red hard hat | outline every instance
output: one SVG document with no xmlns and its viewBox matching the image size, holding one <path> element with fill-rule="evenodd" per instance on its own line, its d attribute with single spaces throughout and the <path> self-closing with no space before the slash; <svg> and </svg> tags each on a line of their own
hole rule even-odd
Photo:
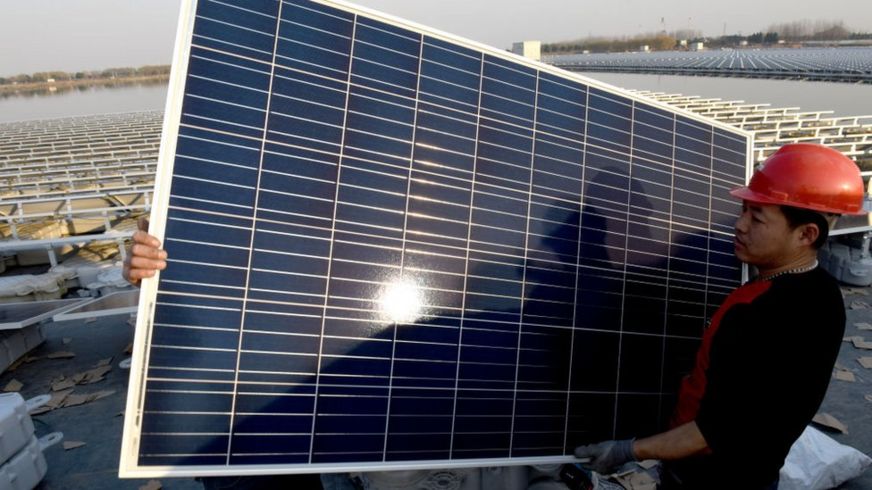
<svg viewBox="0 0 872 490">
<path fill-rule="evenodd" d="M 730 192 L 732 196 L 755 203 L 783 205 L 829 213 L 844 214 L 863 214 L 864 184 L 858 167 L 853 161 L 838 151 L 823 145 L 807 143 L 796 143 L 782 146 L 778 151 L 765 160 L 761 168 L 754 173 L 748 186 L 735 189 Z"/>
</svg>

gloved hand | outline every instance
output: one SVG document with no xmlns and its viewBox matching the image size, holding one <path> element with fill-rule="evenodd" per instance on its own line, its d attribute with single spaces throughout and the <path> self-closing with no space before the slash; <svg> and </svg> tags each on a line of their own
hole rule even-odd
<svg viewBox="0 0 872 490">
<path fill-rule="evenodd" d="M 634 439 L 626 440 L 611 440 L 589 445 L 577 447 L 574 452 L 576 458 L 590 458 L 589 462 L 580 464 L 587 469 L 593 470 L 601 474 L 611 474 L 618 468 L 628 462 L 637 461 L 633 448 Z"/>
</svg>

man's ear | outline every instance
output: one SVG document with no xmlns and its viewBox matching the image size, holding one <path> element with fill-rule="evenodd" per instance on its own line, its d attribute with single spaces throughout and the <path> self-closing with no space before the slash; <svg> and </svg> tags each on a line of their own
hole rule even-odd
<svg viewBox="0 0 872 490">
<path fill-rule="evenodd" d="M 807 223 L 797 227 L 798 237 L 801 244 L 811 246 L 816 242 L 821 233 L 819 228 L 817 224 L 811 223 Z"/>
</svg>

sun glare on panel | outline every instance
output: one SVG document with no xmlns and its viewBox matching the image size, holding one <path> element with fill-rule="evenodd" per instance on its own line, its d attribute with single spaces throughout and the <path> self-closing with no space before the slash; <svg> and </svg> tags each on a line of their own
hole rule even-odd
<svg viewBox="0 0 872 490">
<path fill-rule="evenodd" d="M 399 279 L 395 281 L 387 284 L 383 290 L 378 302 L 383 316 L 388 320 L 395 323 L 412 323 L 423 316 L 423 300 L 421 291 L 413 281 L 406 279 Z"/>
</svg>

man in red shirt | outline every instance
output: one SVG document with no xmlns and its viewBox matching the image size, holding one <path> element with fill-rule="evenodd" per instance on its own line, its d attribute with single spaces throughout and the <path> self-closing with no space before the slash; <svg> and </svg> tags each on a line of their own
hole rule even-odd
<svg viewBox="0 0 872 490">
<path fill-rule="evenodd" d="M 837 282 L 818 266 L 817 251 L 824 242 L 836 215 L 862 213 L 863 182 L 856 164 L 840 153 L 824 146 L 809 144 L 790 144 L 773 154 L 753 176 L 748 186 L 730 192 L 744 203 L 735 227 L 734 250 L 739 260 L 758 269 L 757 278 L 735 290 L 715 313 L 705 333 L 692 372 L 683 380 L 670 430 L 646 438 L 605 442 L 576 448 L 575 456 L 591 459 L 585 466 L 605 474 L 630 461 L 648 459 L 664 460 L 661 489 L 728 489 L 759 490 L 777 488 L 779 471 L 790 448 L 813 417 L 825 395 L 844 332 L 845 318 L 844 305 Z"/>
</svg>

